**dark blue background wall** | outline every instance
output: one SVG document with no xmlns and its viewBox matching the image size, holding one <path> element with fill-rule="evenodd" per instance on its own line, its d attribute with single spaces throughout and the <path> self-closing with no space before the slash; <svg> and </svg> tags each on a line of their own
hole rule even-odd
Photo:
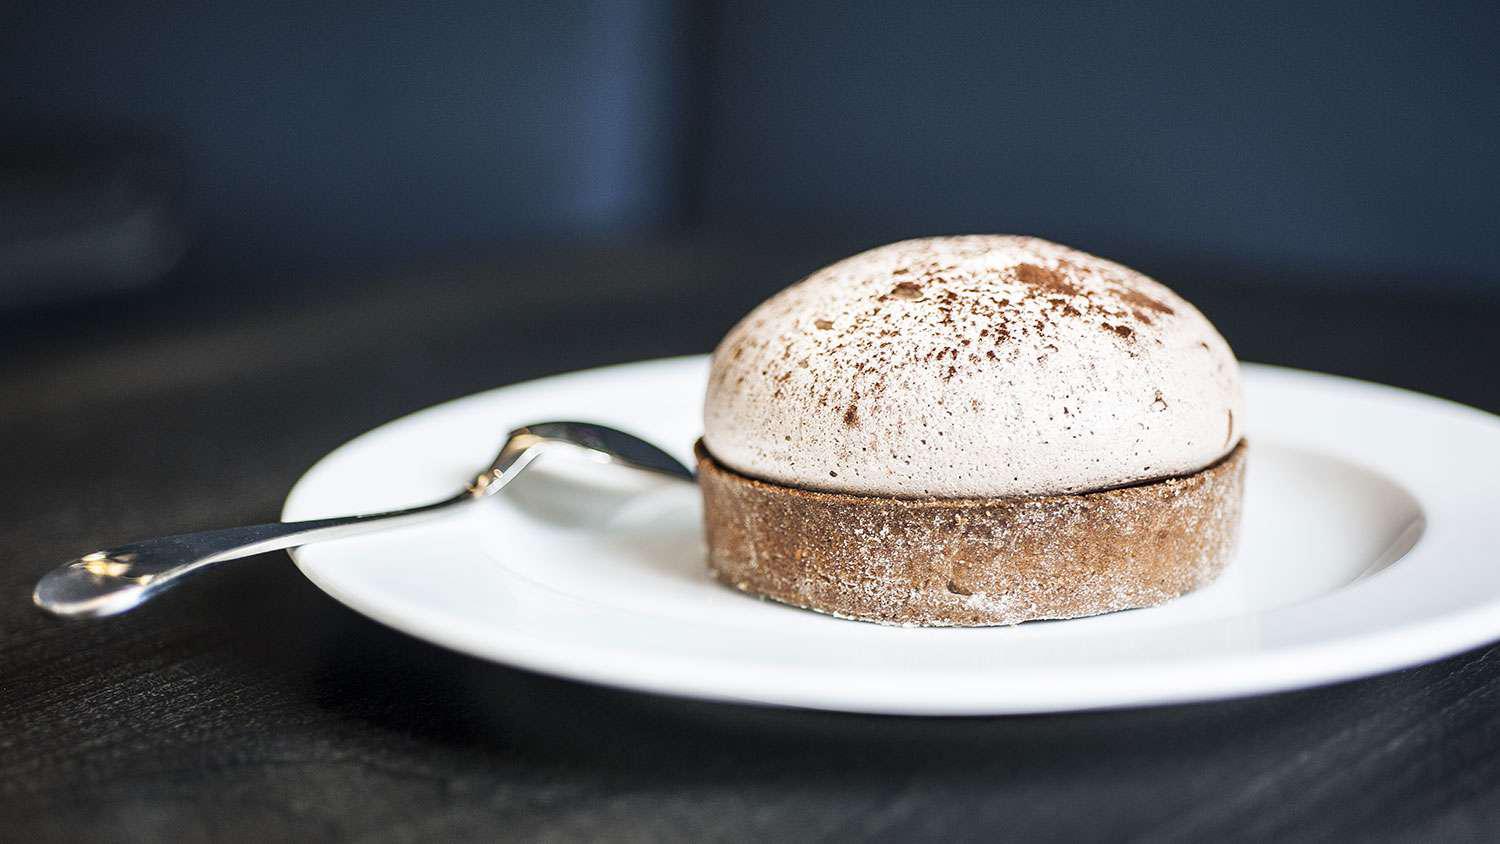
<svg viewBox="0 0 1500 844">
<path fill-rule="evenodd" d="M 462 2 L 422 6 L 370 1 L 343 4 L 30 4 L 0 11 L 0 171 L 22 138 L 118 128 L 162 147 L 181 170 L 173 188 L 191 245 L 179 271 L 224 278 L 356 268 L 532 238 L 584 240 L 707 233 L 769 238 L 788 232 L 856 244 L 940 231 L 1034 232 L 1154 269 L 1345 285 L 1368 279 L 1487 288 L 1500 279 L 1500 49 L 1496 3 L 1138 4 L 687 3 L 633 0 L 540 4 Z M 0 247 L 30 211 L 0 195 Z"/>
<path fill-rule="evenodd" d="M 681 82 L 673 5 L 647 0 L 592 0 L 566 3 L 198 3 L 33 4 L 0 12 L 0 116 L 14 133 L 58 124 L 123 125 L 169 142 L 183 158 L 185 201 L 198 266 L 220 271 L 337 266 L 533 236 L 568 237 L 628 234 L 666 224 L 676 212 L 676 88 Z"/>
<path fill-rule="evenodd" d="M 724 225 L 791 223 L 858 229 L 877 239 L 950 230 L 1037 233 L 1121 258 L 1315 278 L 1319 273 L 1426 278 L 1457 283 L 1500 281 L 1500 3 L 1194 3 L 806 4 L 789 1 L 723 6 L 717 25 L 716 86 L 703 211 Z"/>
</svg>

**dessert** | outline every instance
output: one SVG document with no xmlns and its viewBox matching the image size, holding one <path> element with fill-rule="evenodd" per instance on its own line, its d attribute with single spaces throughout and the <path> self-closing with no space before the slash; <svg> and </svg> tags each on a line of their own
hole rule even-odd
<svg viewBox="0 0 1500 844">
<path fill-rule="evenodd" d="M 1117 263 L 1036 238 L 984 235 L 911 240 L 876 248 L 821 269 L 758 306 L 730 331 L 714 353 L 697 454 L 711 569 L 722 581 L 747 592 L 841 617 L 908 625 L 986 625 L 1082 616 L 1161 603 L 1212 581 L 1229 559 L 1238 526 L 1246 447 L 1241 443 L 1242 401 L 1236 359 L 1225 341 L 1202 314 L 1166 287 Z"/>
</svg>

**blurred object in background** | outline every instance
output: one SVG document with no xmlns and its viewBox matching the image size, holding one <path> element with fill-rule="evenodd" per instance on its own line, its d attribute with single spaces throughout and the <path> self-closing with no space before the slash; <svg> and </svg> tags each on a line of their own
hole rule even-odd
<svg viewBox="0 0 1500 844">
<path fill-rule="evenodd" d="M 194 237 L 180 271 L 204 292 L 412 264 L 534 237 L 554 240 L 627 238 L 662 225 L 676 213 L 674 88 L 682 79 L 675 52 L 674 4 L 647 0 L 591 0 L 558 7 L 546 4 L 464 2 L 417 8 L 382 2 L 339 4 L 27 4 L 0 13 L 0 120 L 139 127 L 172 140 L 182 152 L 184 209 Z"/>
<path fill-rule="evenodd" d="M 34 124 L 0 130 L 0 309 L 55 302 L 146 285 L 161 279 L 178 261 L 186 241 L 180 211 L 181 160 L 171 145 L 117 129 L 72 125 Z"/>
</svg>

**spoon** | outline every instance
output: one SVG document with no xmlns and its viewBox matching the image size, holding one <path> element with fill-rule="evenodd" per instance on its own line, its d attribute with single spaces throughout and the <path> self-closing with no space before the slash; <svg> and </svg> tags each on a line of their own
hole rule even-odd
<svg viewBox="0 0 1500 844">
<path fill-rule="evenodd" d="M 394 511 L 294 522 L 272 523 L 176 535 L 131 543 L 89 553 L 48 573 L 37 584 L 32 598 L 38 607 L 61 617 L 102 617 L 131 610 L 178 582 L 183 576 L 229 560 L 307 544 L 382 530 L 490 496 L 502 489 L 541 454 L 554 451 L 575 452 L 596 462 L 620 465 L 693 482 L 693 472 L 662 450 L 632 435 L 601 425 L 570 421 L 554 421 L 529 425 L 513 430 L 491 465 L 454 496 L 429 504 Z"/>
</svg>

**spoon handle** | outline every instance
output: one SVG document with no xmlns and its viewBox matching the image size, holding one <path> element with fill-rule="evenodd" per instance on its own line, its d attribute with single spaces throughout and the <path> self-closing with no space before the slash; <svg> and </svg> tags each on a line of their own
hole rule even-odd
<svg viewBox="0 0 1500 844">
<path fill-rule="evenodd" d="M 36 606 L 62 617 L 94 617 L 111 615 L 129 610 L 175 584 L 185 575 L 225 561 L 329 539 L 342 538 L 393 526 L 396 522 L 434 514 L 454 504 L 476 499 L 473 491 L 467 490 L 448 499 L 410 509 L 297 522 L 271 523 L 183 534 L 146 540 L 95 551 L 53 570 L 39 581 L 32 596 Z"/>
</svg>

